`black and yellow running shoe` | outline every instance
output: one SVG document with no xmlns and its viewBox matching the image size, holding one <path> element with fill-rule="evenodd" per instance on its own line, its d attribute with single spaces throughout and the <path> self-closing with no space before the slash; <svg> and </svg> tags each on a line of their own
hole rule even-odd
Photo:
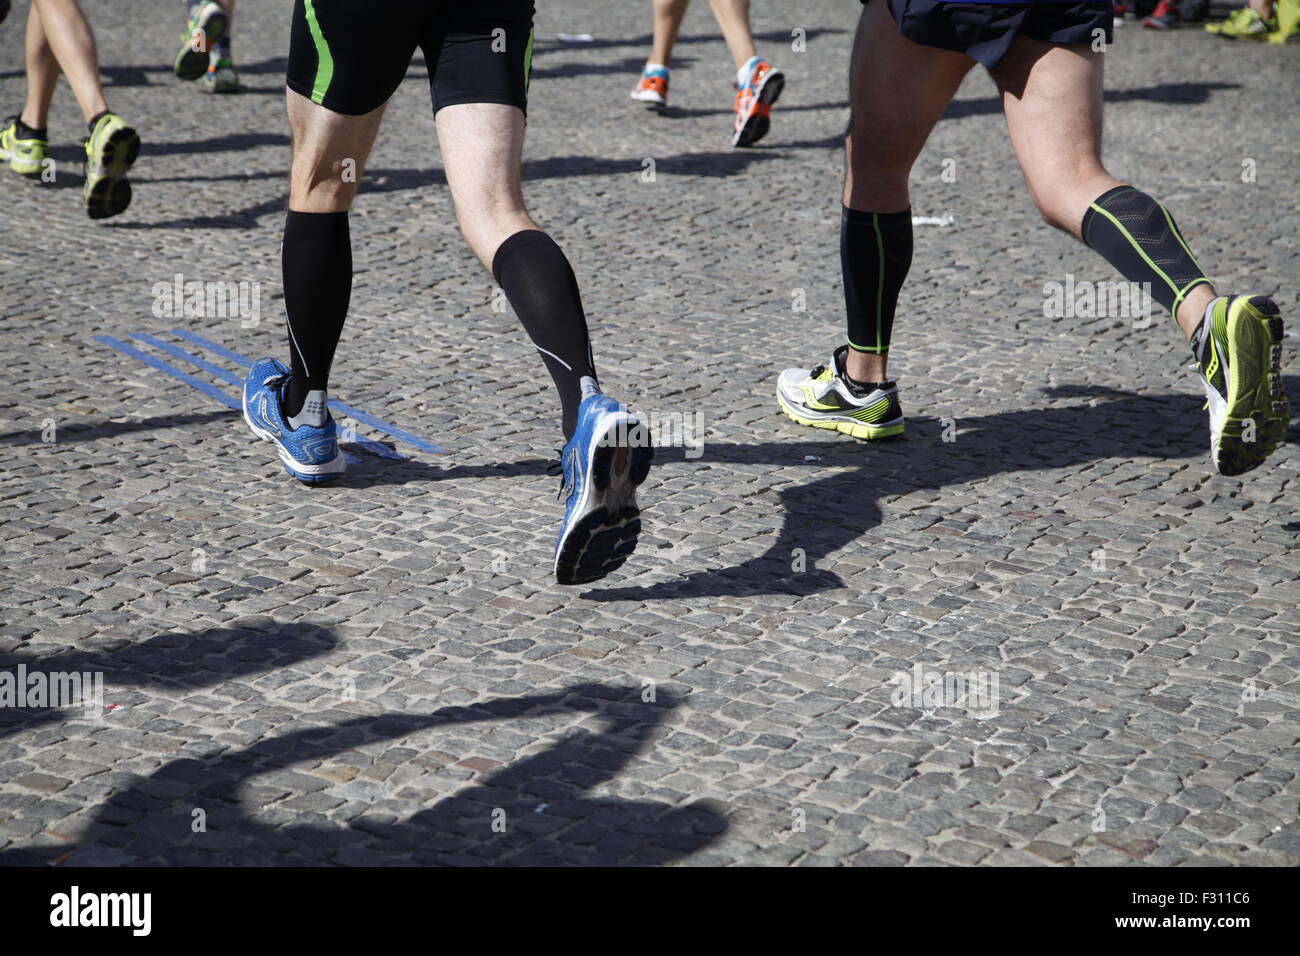
<svg viewBox="0 0 1300 956">
<path fill-rule="evenodd" d="M 110 112 L 99 117 L 90 136 L 85 142 L 86 161 L 83 199 L 88 216 L 92 219 L 104 219 L 119 214 L 127 208 L 131 200 L 131 186 L 125 175 L 139 154 L 140 140 L 136 131 L 117 115 Z"/>
<path fill-rule="evenodd" d="M 1196 368 L 1207 396 L 1213 462 L 1220 473 L 1231 476 L 1242 474 L 1260 465 L 1283 441 L 1289 421 L 1289 405 L 1280 370 L 1283 333 L 1283 324 L 1278 305 L 1266 296 L 1225 296 L 1213 300 L 1191 340 Z"/>
<path fill-rule="evenodd" d="M 42 131 L 33 130 L 21 125 L 18 115 L 6 119 L 0 133 L 0 161 L 7 161 L 13 171 L 25 176 L 33 176 L 41 174 L 48 144 L 47 140 Z"/>
<path fill-rule="evenodd" d="M 896 383 L 884 382 L 862 387 L 851 381 L 843 372 L 848 346 L 844 345 L 836 350 L 829 365 L 818 366 L 809 371 L 791 368 L 781 372 L 777 384 L 777 399 L 784 413 L 797 423 L 813 427 L 831 429 L 862 439 L 880 439 L 901 435 L 904 431 L 904 421 Z"/>
<path fill-rule="evenodd" d="M 209 64 L 209 52 L 215 43 L 225 35 L 229 21 L 227 14 L 217 3 L 207 0 L 197 5 L 187 23 L 186 31 L 182 38 L 182 46 L 174 61 L 174 73 L 180 79 L 192 81 L 204 76 L 207 72 Z"/>
</svg>

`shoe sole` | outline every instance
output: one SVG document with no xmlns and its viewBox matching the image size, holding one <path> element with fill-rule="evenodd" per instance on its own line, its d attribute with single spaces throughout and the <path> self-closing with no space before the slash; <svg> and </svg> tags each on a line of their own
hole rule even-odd
<svg viewBox="0 0 1300 956">
<path fill-rule="evenodd" d="M 1234 311 L 1234 302 L 1229 301 L 1226 331 L 1228 350 L 1228 368 L 1231 375 L 1226 415 L 1217 446 L 1215 464 L 1220 473 L 1230 476 L 1240 475 L 1257 467 L 1283 442 L 1289 421 L 1289 405 L 1281 374 L 1281 356 L 1283 336 L 1283 321 L 1277 304 L 1265 296 L 1255 296 Z"/>
<path fill-rule="evenodd" d="M 42 161 L 30 162 L 17 159 L 11 155 L 6 155 L 0 151 L 0 161 L 8 160 L 9 165 L 12 171 L 18 174 L 28 178 L 39 176 L 43 170 Z"/>
<path fill-rule="evenodd" d="M 766 115 L 762 115 L 757 109 L 733 136 L 733 147 L 746 148 L 761 140 L 770 130 L 770 118 Z M 785 79 L 782 73 L 777 71 L 766 76 L 756 92 L 756 101 L 769 107 L 773 106 L 779 98 L 784 88 Z"/>
<path fill-rule="evenodd" d="M 101 146 L 99 156 L 92 161 L 88 158 L 83 199 L 89 219 L 103 219 L 118 215 L 130 205 L 132 190 L 126 174 L 137 159 L 141 145 L 139 136 L 132 127 L 124 126 L 114 131 Z"/>
<path fill-rule="evenodd" d="M 667 100 L 656 93 L 652 93 L 640 94 L 634 91 L 629 97 L 634 101 L 653 108 L 662 109 L 667 106 Z"/>
<path fill-rule="evenodd" d="M 788 403 L 778 387 L 776 394 L 782 411 L 791 419 L 799 424 L 812 427 L 835 430 L 852 437 L 867 440 L 878 440 L 896 437 L 904 433 L 905 420 L 901 418 L 882 425 L 867 423 L 845 418 L 835 418 L 813 419 L 801 414 Z"/>
<path fill-rule="evenodd" d="M 600 579 L 621 567 L 635 550 L 642 525 L 635 498 L 636 488 L 647 479 L 653 456 L 653 445 L 648 428 L 639 424 L 646 441 L 639 445 L 618 444 L 621 429 L 625 438 L 628 423 L 636 420 L 622 413 L 609 416 L 599 424 L 604 438 L 595 443 L 588 465 L 588 503 L 579 505 L 580 516 L 571 524 L 558 544 L 554 565 L 556 580 L 563 585 L 587 584 Z"/>
<path fill-rule="evenodd" d="M 174 63 L 174 73 L 178 78 L 188 81 L 197 80 L 205 74 L 209 65 L 209 51 L 214 43 L 218 42 L 225 34 L 228 21 L 225 12 L 212 14 L 205 23 L 200 26 L 204 29 L 207 50 L 199 51 L 193 49 L 191 39 L 178 54 Z"/>
<path fill-rule="evenodd" d="M 247 426 L 255 436 L 274 445 L 282 466 L 287 473 L 304 484 L 315 485 L 338 479 L 345 473 L 346 461 L 341 452 L 335 461 L 321 466 L 309 466 L 312 467 L 333 468 L 337 465 L 337 471 L 316 475 L 300 472 L 286 460 L 285 453 L 273 434 L 255 425 L 247 411 L 246 401 L 241 399 L 242 414 Z M 304 467 L 299 463 L 295 462 L 296 467 Z"/>
</svg>

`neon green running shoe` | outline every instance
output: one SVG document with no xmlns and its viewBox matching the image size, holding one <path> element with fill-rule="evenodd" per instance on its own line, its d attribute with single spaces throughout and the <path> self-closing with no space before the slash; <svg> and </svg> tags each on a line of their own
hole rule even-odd
<svg viewBox="0 0 1300 956">
<path fill-rule="evenodd" d="M 202 87 L 205 92 L 216 94 L 232 93 L 240 91 L 239 82 L 231 60 L 227 58 L 219 60 L 216 64 L 210 64 L 202 80 Z"/>
<path fill-rule="evenodd" d="M 19 133 L 18 126 L 19 118 L 14 116 L 4 120 L 5 126 L 0 132 L 0 161 L 8 160 L 11 170 L 25 176 L 33 176 L 41 174 L 48 144 L 47 139 Z"/>
<path fill-rule="evenodd" d="M 778 378 L 776 393 L 779 404 L 786 415 L 799 424 L 820 428 L 833 429 L 857 438 L 873 440 L 901 435 L 904 430 L 904 420 L 895 382 L 885 382 L 862 388 L 849 380 L 843 372 L 848 346 L 843 345 L 835 351 L 830 364 L 818 366 L 809 371 L 793 368 L 784 370 Z"/>
<path fill-rule="evenodd" d="M 1240 475 L 1258 466 L 1283 442 L 1289 422 L 1289 405 L 1280 369 L 1284 325 L 1277 304 L 1265 296 L 1227 296 L 1213 299 L 1191 341 L 1195 365 L 1206 393 L 1211 437 L 1211 453 L 1216 469 L 1223 475 Z"/>
<path fill-rule="evenodd" d="M 182 37 L 182 46 L 174 61 L 174 73 L 180 79 L 192 81 L 204 76 L 209 66 L 209 49 L 225 35 L 229 21 L 226 13 L 217 3 L 206 0 L 196 7 L 187 24 L 186 32 Z"/>
<path fill-rule="evenodd" d="M 127 208 L 131 199 L 131 187 L 125 175 L 138 156 L 140 145 L 139 135 L 118 116 L 110 112 L 101 116 L 85 144 L 86 160 L 83 199 L 88 216 L 92 219 L 104 219 L 119 214 Z"/>
<path fill-rule="evenodd" d="M 1250 7 L 1246 6 L 1232 12 L 1225 20 L 1204 25 L 1207 32 L 1229 39 L 1237 39 L 1241 38 L 1263 40 L 1267 39 L 1269 33 L 1277 29 L 1275 20 L 1263 18 Z"/>
</svg>

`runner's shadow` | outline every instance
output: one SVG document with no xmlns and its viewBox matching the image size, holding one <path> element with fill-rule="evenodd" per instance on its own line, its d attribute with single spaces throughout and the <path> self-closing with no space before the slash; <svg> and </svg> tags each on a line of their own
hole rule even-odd
<svg viewBox="0 0 1300 956">
<path fill-rule="evenodd" d="M 660 689 L 655 703 L 643 703 L 639 690 L 590 683 L 553 694 L 491 700 L 471 707 L 450 706 L 427 715 L 396 713 L 301 729 L 208 759 L 175 759 L 104 801 L 69 861 L 119 849 L 146 864 L 191 865 L 460 865 L 488 863 L 511 865 L 652 865 L 676 860 L 711 844 L 728 827 L 724 816 L 708 801 L 677 807 L 662 802 L 590 795 L 590 791 L 614 779 L 642 750 L 680 701 Z M 252 809 L 283 798 L 291 790 L 306 790 L 322 808 L 339 806 L 324 777 L 309 773 L 331 757 L 430 731 L 454 729 L 482 722 L 534 720 L 586 713 L 595 717 L 600 729 L 554 728 L 552 745 L 496 770 L 401 821 L 386 811 L 393 801 L 333 827 L 322 813 L 285 804 L 261 816 Z M 0 865 L 35 865 L 67 850 L 20 848 L 0 853 Z M 411 739 L 406 760 L 419 770 L 436 769 L 438 762 L 416 763 L 420 756 L 439 753 Z M 206 830 L 193 833 L 194 809 L 202 809 Z M 355 801 L 368 800 L 365 777 L 357 780 L 363 795 L 342 793 Z M 455 786 L 442 779 L 425 786 Z M 277 826 L 276 816 L 294 821 Z"/>
<path fill-rule="evenodd" d="M 647 586 L 626 586 L 583 592 L 591 600 L 672 600 L 707 596 L 777 594 L 806 595 L 845 586 L 834 572 L 816 567 L 816 562 L 856 542 L 882 522 L 881 502 L 921 490 L 937 490 L 1007 474 L 1073 467 L 1111 459 L 1130 459 L 1136 455 L 1178 459 L 1207 456 L 1206 424 L 1192 395 L 1145 395 L 1083 386 L 1064 390 L 1065 394 L 1111 396 L 1060 408 L 1019 410 L 969 418 L 908 418 L 908 438 L 870 444 L 842 438 L 824 442 L 784 441 L 751 445 L 706 442 L 701 462 L 710 465 L 797 465 L 812 457 L 816 469 L 848 468 L 808 482 L 786 485 L 778 490 L 783 517 L 776 541 L 763 552 L 729 567 L 697 569 L 680 578 Z M 806 571 L 791 571 L 796 548 L 804 553 Z M 1297 379 L 1287 381 L 1291 392 L 1296 391 Z"/>
<path fill-rule="evenodd" d="M 207 412 L 156 416 L 134 421 L 119 422 L 109 421 L 97 424 L 77 422 L 59 424 L 55 436 L 57 444 L 91 441 L 139 432 L 209 423 L 215 421 L 227 421 L 240 413 L 232 409 L 222 409 Z M 0 446 L 11 445 L 42 444 L 42 431 L 38 429 L 23 431 L 15 431 L 0 434 Z"/>
<path fill-rule="evenodd" d="M 17 674 L 17 667 L 25 665 L 26 673 L 102 674 L 106 692 L 113 691 L 114 700 L 100 703 L 122 703 L 130 698 L 121 688 L 167 688 L 198 689 L 217 686 L 233 679 L 277 671 L 327 654 L 337 646 L 337 638 L 329 628 L 311 624 L 270 622 L 233 627 L 213 627 L 191 632 L 169 632 L 109 650 L 83 649 L 47 656 L 36 655 L 26 648 L 0 655 L 0 670 Z M 75 707 L 0 708 L 0 739 L 49 723 L 61 723 L 79 710 Z M 102 712 L 96 706 L 93 719 L 101 719 Z"/>
<path fill-rule="evenodd" d="M 550 462 L 543 459 L 522 459 L 517 461 L 475 465 L 452 465 L 442 466 L 415 459 L 398 460 L 373 458 L 357 446 L 347 446 L 361 461 L 357 464 L 349 464 L 343 478 L 321 485 L 321 489 L 336 488 L 361 488 L 477 478 L 516 478 L 547 474 Z"/>
</svg>

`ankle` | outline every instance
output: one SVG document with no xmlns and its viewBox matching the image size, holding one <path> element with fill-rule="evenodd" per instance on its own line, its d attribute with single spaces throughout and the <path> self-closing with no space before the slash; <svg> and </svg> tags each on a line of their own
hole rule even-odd
<svg viewBox="0 0 1300 956">
<path fill-rule="evenodd" d="M 44 134 L 47 130 L 47 117 L 43 116 L 39 117 L 41 123 L 30 122 L 27 118 L 30 114 L 25 110 L 18 114 L 17 119 L 18 124 L 27 132 L 32 133 Z"/>
<path fill-rule="evenodd" d="M 850 348 L 845 356 L 843 372 L 853 383 L 863 385 L 887 381 L 887 354 L 862 353 Z"/>
</svg>

